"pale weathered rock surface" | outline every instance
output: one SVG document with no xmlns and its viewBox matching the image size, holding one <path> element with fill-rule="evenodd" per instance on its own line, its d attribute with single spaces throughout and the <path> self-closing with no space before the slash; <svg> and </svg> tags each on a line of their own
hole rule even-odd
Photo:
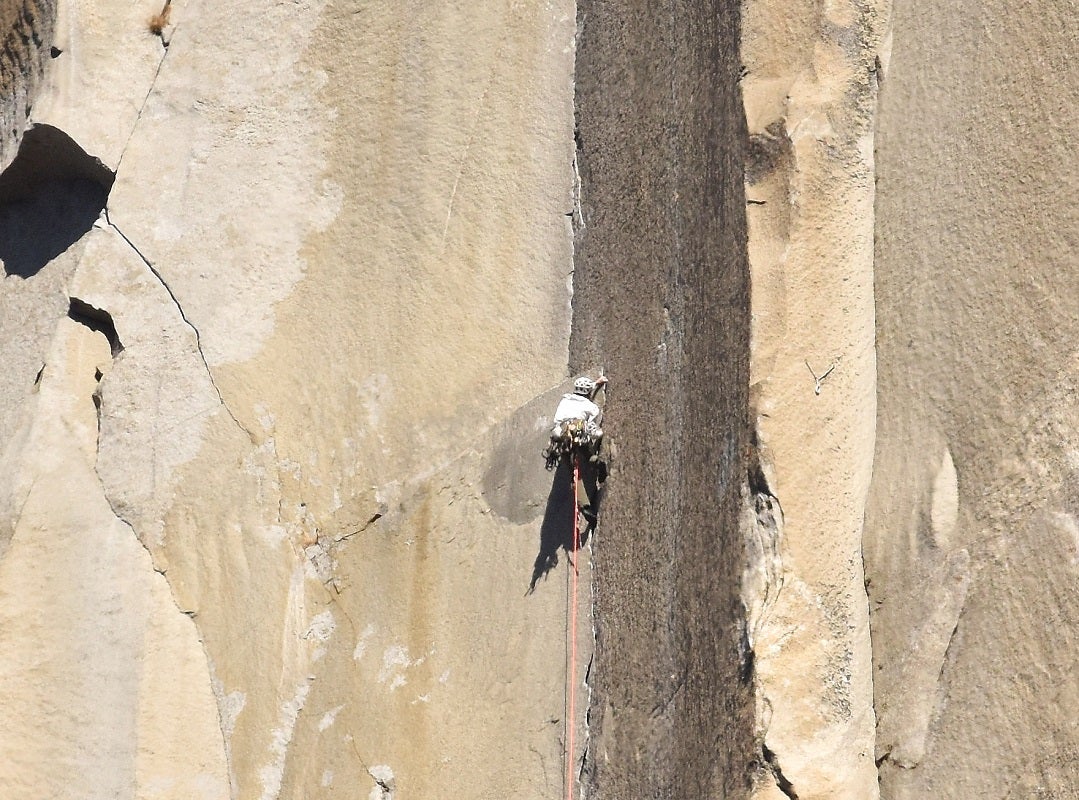
<svg viewBox="0 0 1079 800">
<path fill-rule="evenodd" d="M 1040 0 L 1020 14 L 1004 3 L 743 3 L 495 0 L 479 4 L 253 0 L 241 6 L 199 0 L 0 0 L 0 547 L 0 797 L 274 800 L 340 797 L 540 800 L 564 795 L 567 686 L 578 687 L 571 770 L 592 798 L 910 799 L 1079 798 L 1076 569 L 1079 557 L 1077 361 L 1075 12 L 1065 0 Z M 579 572 L 577 663 L 569 663 L 571 484 L 568 467 L 545 473 L 539 454 L 568 368 L 610 372 L 606 431 L 612 472 L 599 532 L 572 560 Z"/>
<path fill-rule="evenodd" d="M 871 473 L 875 417 L 873 273 L 873 125 L 876 91 L 875 59 L 884 34 L 886 8 L 881 3 L 780 3 L 758 0 L 744 5 L 742 58 L 746 67 L 742 87 L 751 145 L 746 167 L 749 257 L 753 289 L 752 391 L 760 465 L 754 489 L 756 506 L 750 538 L 751 567 L 746 588 L 759 686 L 759 722 L 763 735 L 763 755 L 779 784 L 798 797 L 861 800 L 877 796 L 873 751 L 874 724 L 868 611 L 860 554 L 864 506 Z"/>
<path fill-rule="evenodd" d="M 236 7 L 175 1 L 162 39 L 146 27 L 157 3 L 62 3 L 58 13 L 60 49 L 31 113 L 39 136 L 58 130 L 70 164 L 55 180 L 74 182 L 97 163 L 108 169 L 108 209 L 57 256 L 5 258 L 1 347 L 11 367 L 3 380 L 3 523 L 3 694 L 11 721 L 0 739 L 4 796 L 234 798 L 369 796 L 539 798 L 561 785 L 566 632 L 565 566 L 536 559 L 571 519 L 545 521 L 552 481 L 538 456 L 567 365 L 571 247 L 573 8 L 563 4 L 420 7 L 405 15 L 397 5 L 264 2 Z M 5 195 L 1 230 L 21 236 L 29 200 Z M 591 649 L 587 591 L 581 595 L 580 680 Z M 587 557 L 577 559 L 587 588 Z"/>
<path fill-rule="evenodd" d="M 154 571 L 149 556 L 127 525 L 113 514 L 94 468 L 99 425 L 94 396 L 111 370 L 112 356 L 107 336 L 66 317 L 57 323 L 44 370 L 29 403 L 34 406 L 16 454 L 6 453 L 5 471 L 16 478 L 18 507 L 9 518 L 11 536 L 0 569 L 0 691 L 8 716 L 0 737 L 1 781 L 7 797 L 97 797 L 228 798 L 228 779 L 216 705 L 206 673 L 206 662 L 194 624 L 178 612 L 164 576 Z"/>
<path fill-rule="evenodd" d="M 148 20 L 165 5 L 163 0 L 138 0 L 128 3 L 56 0 L 57 11 L 52 50 L 53 56 L 42 87 L 33 102 L 32 122 L 48 122 L 92 150 L 94 156 L 115 172 L 165 55 L 163 40 L 149 30 Z M 183 14 L 184 0 L 169 0 L 170 13 Z"/>
<path fill-rule="evenodd" d="M 1079 284 L 1076 280 L 1079 82 L 1074 56 L 1078 32 L 1074 3 L 1045 0 L 1024 6 L 1022 15 L 1009 3 L 895 2 L 892 53 L 879 96 L 876 278 L 879 381 L 878 442 L 864 548 L 872 613 L 882 795 L 891 798 L 1079 798 L 1079 695 L 1075 667 L 1079 613 L 1075 492 L 1079 475 L 1079 408 L 1076 403 Z"/>
</svg>

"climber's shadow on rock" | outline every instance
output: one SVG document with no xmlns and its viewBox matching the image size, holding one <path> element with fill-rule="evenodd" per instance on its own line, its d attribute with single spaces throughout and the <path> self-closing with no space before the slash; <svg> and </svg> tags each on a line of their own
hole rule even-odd
<svg viewBox="0 0 1079 800">
<path fill-rule="evenodd" d="M 576 514 L 574 502 L 574 485 L 572 464 L 566 457 L 559 461 L 555 470 L 540 530 L 540 549 L 535 560 L 533 572 L 527 594 L 531 594 L 539 581 L 559 564 L 558 551 L 563 550 L 572 560 L 577 557 L 574 551 L 574 529 Z M 597 484 L 597 470 L 586 464 L 581 476 L 593 501 L 593 512 L 598 512 L 601 491 Z M 592 526 L 583 515 L 579 517 L 581 524 L 579 547 L 584 547 L 592 531 Z"/>
<path fill-rule="evenodd" d="M 573 547 L 573 528 L 575 520 L 573 473 L 569 460 L 562 458 L 553 473 L 553 479 L 540 530 L 540 548 L 536 558 L 528 592 L 532 593 L 540 579 L 545 577 L 559 562 L 558 550 L 562 549 L 568 553 Z"/>
</svg>

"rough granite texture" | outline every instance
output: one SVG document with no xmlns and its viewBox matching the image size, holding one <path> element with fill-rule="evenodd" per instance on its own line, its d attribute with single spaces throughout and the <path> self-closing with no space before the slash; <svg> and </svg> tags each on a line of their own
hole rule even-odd
<svg viewBox="0 0 1079 800">
<path fill-rule="evenodd" d="M 5 168 L 15 156 L 31 105 L 35 98 L 45 65 L 51 54 L 57 53 L 57 47 L 53 42 L 58 0 L 0 0 L 0 169 Z"/>
<path fill-rule="evenodd" d="M 738 7 L 730 2 L 683 3 L 582 2 L 578 10 L 577 113 L 582 202 L 575 273 L 573 364 L 605 364 L 611 380 L 605 425 L 611 456 L 611 479 L 596 545 L 596 603 L 597 641 L 593 698 L 590 794 L 604 799 L 744 797 L 760 766 L 755 766 L 751 654 L 744 645 L 740 583 L 743 567 L 742 526 L 748 464 L 749 313 L 742 167 L 746 137 L 738 94 Z"/>
<path fill-rule="evenodd" d="M 868 604 L 863 583 L 861 544 L 865 502 L 872 470 L 875 412 L 873 269 L 873 125 L 877 88 L 876 55 L 882 43 L 886 10 L 881 3 L 841 2 L 791 4 L 753 0 L 744 5 L 742 93 L 751 141 L 745 170 L 753 317 L 751 381 L 758 462 L 746 597 L 758 679 L 758 722 L 763 732 L 763 752 L 777 783 L 802 800 L 867 800 L 877 796 Z"/>
<path fill-rule="evenodd" d="M 1077 279 L 1079 155 L 1079 72 L 1075 58 L 1079 24 L 1074 2 L 1043 0 L 1017 7 L 1000 1 L 914 3 L 896 0 L 890 63 L 884 72 L 878 117 L 876 287 L 879 381 L 878 439 L 864 545 L 872 618 L 881 791 L 890 800 L 991 798 L 1071 800 L 1079 796 L 1079 685 L 1075 665 L 1079 626 L 1079 386 L 1079 283 Z"/>
<path fill-rule="evenodd" d="M 777 2 L 773 0 L 492 0 L 483 4 L 252 0 L 241 7 L 205 0 L 0 0 L 0 708 L 0 798 L 152 800 L 548 800 L 565 792 L 567 724 L 577 733 L 569 765 L 585 796 L 609 800 L 1079 799 L 1079 691 L 1074 666 L 1079 615 L 1079 469 L 1077 219 L 1079 96 L 1073 2 Z M 605 427 L 612 472 L 597 535 L 572 555 L 569 472 L 544 472 L 539 454 L 570 369 L 610 374 Z M 567 663 L 570 565 L 580 570 L 578 661 Z M 578 686 L 577 718 L 566 720 L 567 682 Z"/>
<path fill-rule="evenodd" d="M 218 3 L 176 0 L 162 37 L 147 28 L 160 3 L 61 3 L 61 50 L 37 96 L 20 169 L 37 177 L 0 193 L 2 399 L 0 469 L 11 478 L 0 490 L 0 692 L 7 714 L 0 740 L 0 794 L 6 797 L 271 798 L 359 796 L 540 798 L 562 783 L 568 560 L 550 561 L 570 517 L 546 520 L 552 483 L 538 454 L 566 372 L 571 271 L 573 7 L 562 3 L 417 6 L 405 15 L 397 4 L 248 2 L 241 12 Z M 587 590 L 581 595 L 580 677 L 592 650 Z M 587 589 L 588 557 L 576 557 Z"/>
</svg>

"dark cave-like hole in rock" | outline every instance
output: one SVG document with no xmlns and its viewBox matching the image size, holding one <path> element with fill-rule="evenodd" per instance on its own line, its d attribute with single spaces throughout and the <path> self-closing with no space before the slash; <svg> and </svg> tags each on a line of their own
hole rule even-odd
<svg viewBox="0 0 1079 800">
<path fill-rule="evenodd" d="M 6 274 L 27 278 L 34 275 L 88 232 L 106 204 L 115 175 L 97 159 L 87 153 L 65 133 L 51 126 L 35 125 L 25 133 L 16 158 L 0 176 L 0 257 Z"/>
<path fill-rule="evenodd" d="M 111 315 L 103 309 L 99 309 L 76 297 L 71 297 L 69 307 L 69 318 L 96 332 L 101 333 L 109 341 L 111 353 L 114 357 L 125 349 L 119 337 Z M 94 378 L 100 382 L 102 375 L 98 369 Z"/>
</svg>

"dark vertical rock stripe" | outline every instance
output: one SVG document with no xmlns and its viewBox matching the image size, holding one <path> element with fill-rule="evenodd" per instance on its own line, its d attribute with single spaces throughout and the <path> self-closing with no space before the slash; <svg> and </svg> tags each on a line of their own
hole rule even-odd
<svg viewBox="0 0 1079 800">
<path fill-rule="evenodd" d="M 739 16 L 736 2 L 610 2 L 583 0 L 578 8 L 577 127 L 584 225 L 577 233 L 572 359 L 575 369 L 604 365 L 611 379 L 606 424 L 613 468 L 595 550 L 597 644 L 587 772 L 596 798 L 733 798 L 747 795 L 753 733 L 751 686 L 739 672 L 740 586 L 743 557 L 739 518 L 745 480 L 748 439 L 749 298 L 743 175 L 746 134 L 739 89 Z"/>
</svg>

